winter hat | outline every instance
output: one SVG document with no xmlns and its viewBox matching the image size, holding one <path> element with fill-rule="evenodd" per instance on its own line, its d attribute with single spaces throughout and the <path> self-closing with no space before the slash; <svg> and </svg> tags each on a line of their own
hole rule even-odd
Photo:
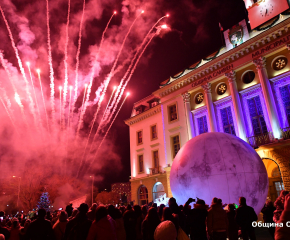
<svg viewBox="0 0 290 240">
<path fill-rule="evenodd" d="M 177 234 L 177 232 L 174 224 L 170 221 L 163 221 L 163 222 L 159 224 L 155 230 L 154 235 L 154 240 L 176 240 Z"/>
<path fill-rule="evenodd" d="M 2 234 L 0 234 L 0 240 L 5 240 L 5 236 Z"/>
</svg>

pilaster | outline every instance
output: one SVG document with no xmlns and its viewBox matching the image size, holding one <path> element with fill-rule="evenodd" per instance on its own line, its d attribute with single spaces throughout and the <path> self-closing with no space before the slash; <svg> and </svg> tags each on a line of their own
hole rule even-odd
<svg viewBox="0 0 290 240">
<path fill-rule="evenodd" d="M 204 90 L 204 94 L 206 102 L 206 104 L 208 112 L 210 128 L 210 132 L 217 132 L 217 129 L 216 118 L 213 103 L 212 98 L 211 87 L 211 83 L 207 83 L 201 86 Z"/>
<path fill-rule="evenodd" d="M 274 99 L 273 94 L 271 87 L 270 82 L 268 78 L 266 67 L 266 59 L 265 57 L 261 57 L 254 60 L 253 61 L 258 71 L 259 78 L 261 83 L 262 91 L 265 99 L 267 111 L 268 113 L 270 122 L 274 137 L 279 139 L 281 138 L 281 134 L 279 122 L 278 115 Z"/>
</svg>

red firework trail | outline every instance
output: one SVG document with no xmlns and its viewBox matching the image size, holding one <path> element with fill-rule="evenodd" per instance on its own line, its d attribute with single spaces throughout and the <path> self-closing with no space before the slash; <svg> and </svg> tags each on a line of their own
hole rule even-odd
<svg viewBox="0 0 290 240">
<path fill-rule="evenodd" d="M 7 66 L 6 61 L 4 58 L 2 50 L 0 50 L 0 58 L 2 65 L 4 68 L 8 76 L 8 78 L 11 84 L 15 94 L 16 92 L 17 94 L 17 90 L 16 88 L 13 80 L 9 70 Z"/>
<path fill-rule="evenodd" d="M 30 110 L 33 116 L 35 125 L 37 130 L 39 130 L 38 127 L 36 119 L 35 111 L 34 107 L 34 103 L 31 95 L 29 89 L 29 84 L 27 79 L 25 73 L 22 62 L 19 56 L 18 50 L 15 44 L 13 36 L 7 20 L 5 16 L 1 6 L 0 5 L 0 10 L 5 23 L 6 27 L 8 31 L 9 35 L 16 57 L 17 58 L 19 67 L 26 85 L 26 89 L 25 89 L 29 99 L 30 104 L 29 105 Z"/>
<path fill-rule="evenodd" d="M 9 111 L 7 106 L 5 104 L 1 96 L 0 97 L 0 101 L 1 101 L 6 112 L 12 124 L 15 129 L 15 130 L 17 133 L 18 135 L 19 133 L 15 125 L 14 121 L 11 116 L 10 111 Z"/>
<path fill-rule="evenodd" d="M 39 122 L 41 126 L 41 119 L 40 110 L 38 104 L 35 90 L 32 76 L 30 67 L 30 63 L 28 62 L 26 63 L 28 68 L 31 82 L 33 89 L 35 100 L 36 105 L 39 117 Z"/>
<path fill-rule="evenodd" d="M 105 110 L 102 120 L 103 121 L 110 122 L 108 121 L 107 120 L 110 115 L 110 111 L 116 102 L 117 100 L 117 104 L 119 103 L 121 96 L 121 94 L 118 98 L 118 96 L 121 90 L 123 83 L 127 77 L 130 72 L 132 68 L 134 63 L 138 56 L 139 55 L 139 59 L 140 59 L 143 54 L 144 50 L 143 51 L 140 55 L 138 54 L 140 53 L 144 45 L 145 45 L 150 33 L 151 33 L 160 21 L 166 17 L 168 17 L 168 15 L 161 17 L 152 27 L 148 32 L 144 38 L 141 44 L 138 48 L 132 60 L 131 61 L 130 66 L 129 66 L 127 71 L 121 80 L 111 106 L 107 112 L 107 114 Z M 143 49 L 146 49 L 152 39 L 150 39 L 149 43 L 147 43 L 146 47 Z M 116 106 L 113 111 L 115 112 L 116 108 Z"/>
<path fill-rule="evenodd" d="M 48 117 L 47 113 L 46 106 L 45 102 L 44 97 L 42 86 L 41 78 L 40 74 L 40 70 L 39 69 L 35 70 L 37 71 L 39 81 L 41 90 L 42 97 L 45 113 L 46 115 L 47 129 L 49 132 L 49 126 Z"/>
<path fill-rule="evenodd" d="M 91 72 L 90 79 L 87 91 L 87 95 L 85 101 L 84 106 L 81 112 L 80 118 L 77 129 L 76 135 L 76 139 L 78 138 L 79 132 L 82 126 L 83 122 L 84 115 L 87 107 L 87 104 L 89 100 L 91 89 L 95 73 L 95 70 L 97 63 L 98 56 L 100 52 L 100 50 L 103 44 L 105 34 L 111 21 L 113 17 L 116 13 L 115 11 L 109 20 L 106 26 L 106 27 L 103 32 L 101 41 L 100 46 L 98 50 L 97 55 L 94 62 Z"/>
<path fill-rule="evenodd" d="M 51 89 L 50 93 L 50 97 L 52 112 L 52 120 L 54 126 L 55 124 L 55 101 L 54 96 L 55 92 L 54 79 L 54 73 L 52 61 L 51 44 L 50 34 L 49 17 L 49 7 L 48 0 L 46 0 L 46 6 L 47 12 L 46 10 L 47 20 L 47 36 L 48 54 L 48 60 L 50 71 L 50 89 Z"/>
<path fill-rule="evenodd" d="M 116 107 L 119 102 L 124 91 L 134 72 L 137 66 L 137 65 L 146 49 L 152 40 L 159 32 L 158 30 L 156 33 L 154 33 L 145 46 L 143 50 L 139 56 L 129 76 L 127 80 L 124 84 L 121 90 L 121 92 L 118 99 L 116 105 L 115 103 L 115 107 L 114 107 L 109 119 L 108 119 L 106 123 L 108 123 L 111 119 L 115 111 L 116 111 Z"/>
<path fill-rule="evenodd" d="M 119 109 L 116 114 L 110 125 L 105 134 L 100 144 L 97 149 L 93 158 L 88 168 L 86 169 L 89 169 L 93 163 L 96 157 L 99 150 L 107 136 L 107 135 L 110 130 L 110 129 L 112 126 L 122 107 L 125 102 L 125 101 L 129 95 L 130 94 L 127 94 L 119 108 Z"/>
<path fill-rule="evenodd" d="M 116 66 L 122 51 L 125 44 L 126 40 L 132 29 L 134 25 L 137 20 L 144 12 L 145 11 L 141 11 L 141 13 L 135 18 L 130 27 L 123 41 L 120 49 L 109 74 L 107 78 L 105 79 L 104 84 L 103 91 L 101 95 L 100 99 L 103 99 L 105 95 L 106 91 L 110 81 L 114 74 Z M 101 103 L 98 103 L 98 109 L 97 107 L 96 115 L 97 115 L 101 106 Z M 97 131 L 96 134 L 94 136 L 93 141 L 94 141 L 98 133 Z"/>
<path fill-rule="evenodd" d="M 89 135 L 87 139 L 84 151 L 80 164 L 77 174 L 77 178 L 78 177 L 82 164 L 86 151 L 92 131 L 95 122 L 98 114 L 99 106 L 98 108 L 94 115 L 93 121 L 92 121 L 90 130 Z M 114 88 L 111 95 L 106 107 L 105 111 L 106 111 L 109 105 L 114 93 L 116 89 L 116 87 L 114 87 Z M 103 101 L 99 101 L 100 104 Z M 93 141 L 93 143 L 95 139 L 94 137 Z"/>
<path fill-rule="evenodd" d="M 81 19 L 80 24 L 79 34 L 78 43 L 78 47 L 76 57 L 76 68 L 75 72 L 76 76 L 75 81 L 74 96 L 73 100 L 72 109 L 72 111 L 77 99 L 78 87 L 78 76 L 79 62 L 79 58 L 81 46 L 82 33 L 82 29 L 84 14 L 85 12 L 86 0 L 84 0 L 83 3 L 83 7 Z"/>
<path fill-rule="evenodd" d="M 68 31 L 69 27 L 70 9 L 70 0 L 68 0 L 68 13 L 67 17 L 66 32 L 65 48 L 64 51 L 65 56 L 64 60 L 65 72 L 64 86 L 63 91 L 63 110 L 62 124 L 61 122 L 63 129 L 65 126 L 65 110 L 67 94 L 68 82 L 68 65 L 67 61 L 68 57 L 68 49 L 67 51 L 68 46 L 69 36 Z"/>
</svg>

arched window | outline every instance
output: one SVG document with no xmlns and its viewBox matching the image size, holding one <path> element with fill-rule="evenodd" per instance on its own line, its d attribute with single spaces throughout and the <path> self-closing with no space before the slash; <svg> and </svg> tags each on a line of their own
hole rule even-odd
<svg viewBox="0 0 290 240">
<path fill-rule="evenodd" d="M 138 195 L 139 205 L 143 205 L 148 204 L 148 192 L 147 188 L 143 185 L 141 185 L 138 190 Z"/>
<path fill-rule="evenodd" d="M 153 201 L 159 198 L 165 194 L 164 187 L 162 183 L 160 182 L 156 182 L 154 186 L 153 187 Z"/>
</svg>

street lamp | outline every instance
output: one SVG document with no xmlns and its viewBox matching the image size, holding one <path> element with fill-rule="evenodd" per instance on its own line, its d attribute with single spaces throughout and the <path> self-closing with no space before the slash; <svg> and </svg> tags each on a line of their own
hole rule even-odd
<svg viewBox="0 0 290 240">
<path fill-rule="evenodd" d="M 90 176 L 91 179 L 92 177 L 92 206 L 93 204 L 93 200 L 94 202 L 93 195 L 93 188 L 94 180 L 94 176 Z"/>
<path fill-rule="evenodd" d="M 21 177 L 17 177 L 19 178 L 18 185 L 18 193 L 17 204 L 17 208 L 19 204 L 20 187 L 21 181 Z M 18 176 L 13 176 L 11 177 L 15 178 Z"/>
</svg>

